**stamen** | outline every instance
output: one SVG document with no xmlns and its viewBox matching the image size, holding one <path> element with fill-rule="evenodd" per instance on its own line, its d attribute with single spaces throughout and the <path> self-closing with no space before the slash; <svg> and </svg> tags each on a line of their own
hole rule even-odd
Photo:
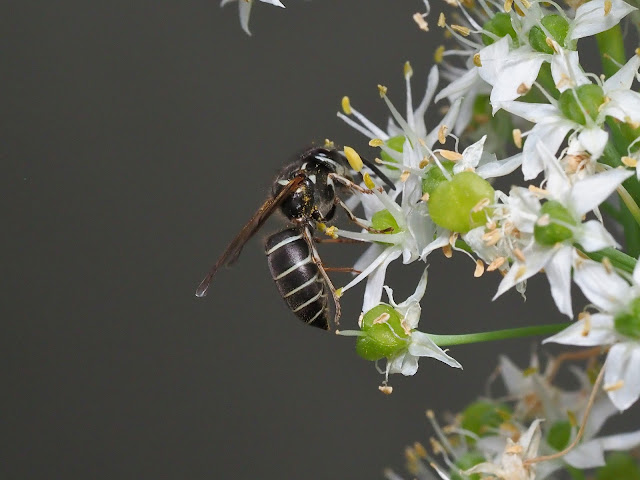
<svg viewBox="0 0 640 480">
<path fill-rule="evenodd" d="M 437 25 L 442 28 L 444 28 L 446 24 L 446 20 L 445 16 L 443 12 L 441 12 L 438 18 L 438 20 Z"/>
<path fill-rule="evenodd" d="M 445 50 L 445 46 L 443 45 L 439 45 L 441 46 L 437 47 L 434 53 L 434 61 L 437 63 L 441 63 L 443 59 Z"/>
<path fill-rule="evenodd" d="M 372 190 L 375 188 L 375 184 L 371 178 L 368 172 L 363 175 L 363 179 L 366 186 L 371 190 Z"/>
<path fill-rule="evenodd" d="M 604 15 L 607 16 L 610 12 L 612 8 L 612 1 L 610 0 L 605 0 L 604 5 Z"/>
<path fill-rule="evenodd" d="M 487 267 L 487 271 L 493 271 L 499 268 L 504 264 L 506 260 L 505 257 L 497 257 L 497 258 L 493 260 L 489 266 Z"/>
<path fill-rule="evenodd" d="M 523 263 L 526 262 L 526 259 L 523 253 L 519 248 L 515 248 L 513 251 L 514 256 L 521 262 Z"/>
<path fill-rule="evenodd" d="M 549 214 L 545 214 L 538 218 L 538 220 L 536 222 L 537 225 L 542 227 L 547 226 L 551 223 L 551 219 Z"/>
<path fill-rule="evenodd" d="M 405 78 L 409 78 L 413 75 L 413 71 L 409 61 L 406 61 L 404 65 L 403 73 L 404 73 Z"/>
<path fill-rule="evenodd" d="M 533 186 L 535 185 L 530 185 L 528 188 L 529 191 L 539 196 L 545 197 L 548 195 L 548 191 L 539 187 Z"/>
<path fill-rule="evenodd" d="M 425 448 L 421 443 L 416 441 L 415 443 L 414 441 L 414 450 L 417 455 L 422 458 L 427 458 L 428 454 Z"/>
<path fill-rule="evenodd" d="M 412 17 L 414 21 L 420 29 L 426 32 L 430 31 L 429 30 L 428 25 L 423 16 L 421 13 L 417 12 Z"/>
<path fill-rule="evenodd" d="M 588 312 L 584 312 L 585 314 L 583 318 L 583 329 L 581 333 L 581 336 L 585 337 L 589 335 L 591 328 L 591 316 Z"/>
<path fill-rule="evenodd" d="M 512 132 L 513 141 L 517 148 L 521 149 L 522 147 L 522 133 L 520 129 L 514 129 Z"/>
<path fill-rule="evenodd" d="M 458 161 L 462 159 L 463 158 L 462 154 L 459 153 L 454 151 L 446 150 L 438 150 L 438 153 L 447 160 L 454 161 Z"/>
<path fill-rule="evenodd" d="M 387 87 L 379 84 L 377 87 L 381 98 L 387 95 Z"/>
<path fill-rule="evenodd" d="M 489 198 L 482 198 L 472 209 L 472 213 L 476 213 L 482 210 L 488 206 L 489 206 L 491 202 Z"/>
<path fill-rule="evenodd" d="M 474 273 L 474 278 L 478 278 L 482 276 L 485 270 L 483 261 L 479 259 L 477 260 L 476 261 L 476 267 Z"/>
<path fill-rule="evenodd" d="M 471 32 L 470 28 L 463 26 L 455 24 L 451 25 L 451 27 L 454 31 L 455 31 L 466 37 L 467 36 L 469 36 Z"/>
<path fill-rule="evenodd" d="M 328 228 L 326 228 L 324 233 L 328 236 L 334 239 L 338 238 L 339 236 L 337 232 L 338 232 L 338 228 L 336 226 L 332 226 Z"/>
<path fill-rule="evenodd" d="M 577 417 L 576 419 L 575 413 L 569 410 L 568 412 L 567 410 L 567 415 L 569 419 L 570 424 L 573 428 L 574 427 L 578 425 Z"/>
<path fill-rule="evenodd" d="M 410 175 L 410 171 L 403 171 L 403 172 L 400 177 L 400 181 L 404 183 L 405 182 L 406 182 Z"/>
<path fill-rule="evenodd" d="M 452 258 L 453 253 L 452 252 L 452 248 L 450 244 L 443 246 L 442 249 L 443 253 L 446 258 Z"/>
<path fill-rule="evenodd" d="M 517 92 L 519 95 L 523 95 L 530 91 L 530 86 L 525 85 L 527 84 L 521 83 L 517 88 Z"/>
<path fill-rule="evenodd" d="M 624 380 L 618 380 L 618 381 L 612 384 L 607 385 L 603 386 L 603 390 L 607 391 L 605 392 L 610 392 L 618 390 L 624 387 Z"/>
<path fill-rule="evenodd" d="M 351 115 L 352 113 L 350 102 L 350 100 L 348 96 L 344 96 L 342 99 L 341 104 L 343 112 L 347 115 Z"/>
<path fill-rule="evenodd" d="M 482 67 L 482 65 L 481 58 L 479 53 L 475 53 L 473 57 L 473 64 L 478 67 Z"/>
<path fill-rule="evenodd" d="M 503 7 L 505 12 L 508 13 L 511 11 L 513 3 L 513 0 L 505 0 L 504 5 Z"/>
<path fill-rule="evenodd" d="M 438 133 L 438 140 L 441 144 L 445 144 L 446 142 L 446 138 L 448 131 L 448 127 L 445 125 L 443 125 L 439 128 Z"/>
<path fill-rule="evenodd" d="M 375 138 L 369 141 L 369 146 L 374 147 L 380 147 L 384 145 L 384 141 L 383 140 L 378 138 Z"/>
<path fill-rule="evenodd" d="M 324 141 L 324 147 L 327 149 L 334 149 L 335 147 L 335 146 L 334 142 L 329 139 L 326 138 Z"/>
<path fill-rule="evenodd" d="M 345 146 L 343 150 L 346 157 L 352 169 L 357 172 L 361 171 L 363 167 L 363 162 L 361 158 L 357 152 L 351 147 Z"/>
<path fill-rule="evenodd" d="M 422 195 L 421 200 L 425 202 L 425 203 L 428 202 L 430 196 L 428 192 L 426 192 Z"/>
<path fill-rule="evenodd" d="M 422 169 L 426 167 L 430 162 L 429 158 L 425 157 L 424 157 L 418 165 L 419 169 Z"/>
<path fill-rule="evenodd" d="M 372 323 L 375 324 L 381 324 L 387 322 L 390 318 L 390 314 L 385 312 L 384 312 L 375 319 L 374 319 Z"/>
<path fill-rule="evenodd" d="M 390 395 L 392 393 L 393 389 L 391 386 L 387 385 L 381 385 L 377 388 L 379 388 L 379 391 L 386 395 Z"/>
<path fill-rule="evenodd" d="M 612 264 L 610 259 L 608 257 L 604 257 L 601 262 L 608 274 L 612 274 L 614 270 L 614 268 Z"/>
</svg>

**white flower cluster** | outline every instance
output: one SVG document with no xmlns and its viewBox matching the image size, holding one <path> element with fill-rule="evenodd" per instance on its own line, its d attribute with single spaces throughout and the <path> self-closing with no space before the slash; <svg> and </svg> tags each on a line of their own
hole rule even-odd
<svg viewBox="0 0 640 480">
<path fill-rule="evenodd" d="M 435 249 L 465 253 L 476 262 L 475 276 L 497 269 L 504 275 L 495 297 L 514 287 L 524 293 L 527 279 L 542 271 L 547 276 L 558 310 L 573 319 L 571 288 L 572 279 L 602 313 L 580 315 L 581 320 L 549 340 L 567 344 L 611 347 L 606 366 L 605 389 L 618 409 L 626 409 L 640 397 L 640 378 L 629 373 L 640 366 L 640 291 L 635 288 L 637 280 L 617 266 L 585 259 L 589 254 L 601 260 L 603 252 L 618 252 L 619 244 L 604 226 L 600 207 L 617 190 L 631 211 L 640 209 L 621 184 L 635 175 L 640 140 L 629 138 L 624 152 L 604 153 L 612 147 L 612 129 L 640 132 L 640 94 L 632 88 L 640 66 L 638 50 L 624 64 L 611 60 L 615 71 L 608 76 L 586 73 L 579 61 L 578 40 L 610 29 L 636 8 L 620 0 L 593 0 L 574 9 L 564 10 L 553 2 L 507 1 L 499 11 L 494 3 L 479 2 L 473 10 L 458 2 L 463 25 L 448 25 L 442 14 L 438 22 L 460 42 L 457 49 L 437 51 L 442 64 L 431 68 L 423 100 L 414 108 L 411 85 L 412 67 L 405 64 L 406 112 L 403 117 L 387 97 L 387 88 L 379 86 L 380 95 L 392 113 L 386 128 L 380 128 L 344 99 L 339 117 L 368 138 L 371 146 L 381 148 L 378 162 L 396 186 L 388 192 L 375 185 L 374 195 L 357 195 L 349 205 L 354 209 L 361 202 L 363 231 L 332 230 L 333 235 L 372 243 L 353 268 L 361 273 L 341 289 L 343 293 L 366 279 L 363 313 L 382 303 L 382 293 L 388 265 L 399 258 L 405 264 L 425 260 Z M 460 152 L 460 143 L 473 136 L 475 109 L 483 98 L 491 114 L 506 112 L 514 125 L 529 122 L 528 130 L 513 129 L 514 143 L 523 150 L 500 161 L 484 147 L 495 142 L 490 116 L 484 119 L 486 133 Z M 513 187 L 508 193 L 494 190 L 489 181 L 516 171 L 533 184 Z M 450 103 L 442 120 L 430 131 L 424 122 L 428 107 L 443 99 Z M 602 299 L 610 278 L 616 278 L 616 302 Z M 606 272 L 607 278 L 585 281 L 585 270 Z M 449 58 L 468 58 L 463 68 L 444 62 Z M 384 371 L 413 375 L 415 369 L 388 368 Z M 449 82 L 439 93 L 440 71 Z M 412 331 L 417 335 L 417 319 L 412 320 Z M 397 358 L 388 358 L 389 365 L 397 365 Z M 628 327 L 619 326 L 626 314 Z M 444 148 L 451 141 L 454 148 Z"/>
</svg>

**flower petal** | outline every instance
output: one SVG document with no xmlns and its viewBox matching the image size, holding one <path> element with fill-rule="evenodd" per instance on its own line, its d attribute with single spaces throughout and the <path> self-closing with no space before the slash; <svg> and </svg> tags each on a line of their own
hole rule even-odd
<svg viewBox="0 0 640 480">
<path fill-rule="evenodd" d="M 576 322 L 560 332 L 546 339 L 541 343 L 557 343 L 566 345 L 589 346 L 609 345 L 617 341 L 617 336 L 613 330 L 613 318 L 611 315 L 599 314 L 593 314 L 585 319 Z"/>
<path fill-rule="evenodd" d="M 609 387 L 608 394 L 615 406 L 621 411 L 625 410 L 635 403 L 640 395 L 640 375 L 637 374 L 640 370 L 640 345 L 636 342 L 626 342 L 615 344 L 610 350 L 605 365 L 604 388 Z"/>
<path fill-rule="evenodd" d="M 560 92 L 570 88 L 574 88 L 578 86 L 591 83 L 584 73 L 581 66 L 580 67 L 578 52 L 564 49 L 560 49 L 558 53 L 554 54 L 551 61 L 551 72 L 556 86 Z"/>
<path fill-rule="evenodd" d="M 411 334 L 411 342 L 408 350 L 410 354 L 419 357 L 429 357 L 434 358 L 452 367 L 458 368 L 462 368 L 461 364 L 456 360 L 448 355 L 439 347 L 435 344 L 427 334 L 417 331 L 413 331 Z"/>
<path fill-rule="evenodd" d="M 633 175 L 633 171 L 620 168 L 616 168 L 587 177 L 577 182 L 572 188 L 570 201 L 572 209 L 580 216 L 594 209 L 610 196 L 621 183 L 628 178 Z"/>
<path fill-rule="evenodd" d="M 577 8 L 575 17 L 571 25 L 571 30 L 567 36 L 567 40 L 573 40 L 597 34 L 613 27 L 618 24 L 621 19 L 636 9 L 630 5 L 621 0 L 592 0 L 583 4 Z M 609 12 L 605 14 L 605 1 L 610 1 L 611 7 Z"/>
<path fill-rule="evenodd" d="M 596 251 L 608 247 L 617 247 L 618 244 L 613 237 L 599 221 L 595 220 L 591 220 L 579 226 L 577 233 L 573 236 L 581 245 L 585 251 L 590 252 Z"/>
<path fill-rule="evenodd" d="M 545 267 L 545 271 L 550 284 L 552 296 L 560 312 L 564 313 L 570 317 L 573 317 L 571 293 L 571 271 L 573 252 L 573 247 L 566 246 L 559 249 L 554 255 L 552 260 L 547 263 Z"/>
</svg>

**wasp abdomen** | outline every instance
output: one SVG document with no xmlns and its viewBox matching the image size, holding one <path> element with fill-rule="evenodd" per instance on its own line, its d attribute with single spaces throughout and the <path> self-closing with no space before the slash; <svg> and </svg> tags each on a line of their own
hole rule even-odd
<svg viewBox="0 0 640 480">
<path fill-rule="evenodd" d="M 276 233 L 268 238 L 265 245 L 265 249 L 271 274 L 281 295 L 289 307 L 301 320 L 310 325 L 328 330 L 328 298 L 326 285 L 320 272 L 312 257 L 311 252 L 300 230 L 292 228 Z"/>
</svg>

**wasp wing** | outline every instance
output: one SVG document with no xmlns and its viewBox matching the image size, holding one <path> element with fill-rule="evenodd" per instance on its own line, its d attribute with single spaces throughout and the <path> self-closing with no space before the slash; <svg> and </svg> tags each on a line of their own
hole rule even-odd
<svg viewBox="0 0 640 480">
<path fill-rule="evenodd" d="M 196 297 L 204 297 L 215 274 L 220 267 L 224 265 L 229 265 L 235 262 L 238 258 L 245 244 L 260 228 L 280 204 L 297 189 L 304 179 L 305 175 L 298 175 L 288 182 L 275 198 L 269 198 L 258 210 L 232 241 L 210 270 L 206 277 L 201 282 L 196 291 Z"/>
</svg>

